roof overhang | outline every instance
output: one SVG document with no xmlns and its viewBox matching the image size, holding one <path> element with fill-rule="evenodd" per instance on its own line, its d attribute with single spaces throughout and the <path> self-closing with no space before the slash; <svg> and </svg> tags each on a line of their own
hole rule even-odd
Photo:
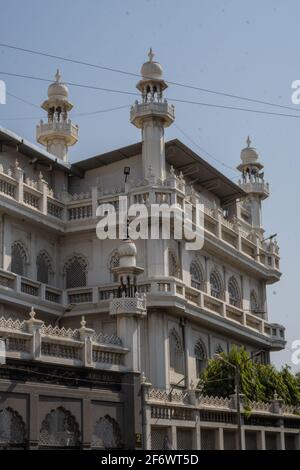
<svg viewBox="0 0 300 470">
<path fill-rule="evenodd" d="M 166 159 L 168 163 L 178 170 L 183 172 L 186 177 L 188 176 L 202 187 L 214 193 L 220 200 L 222 205 L 224 206 L 239 198 L 246 196 L 246 194 L 238 185 L 234 183 L 178 139 L 174 139 L 165 143 Z M 82 172 L 88 171 L 100 167 L 108 165 L 112 163 L 138 155 L 142 153 L 142 143 L 140 142 L 134 144 L 102 154 L 72 164 L 71 171 Z"/>
<path fill-rule="evenodd" d="M 60 159 L 56 157 L 37 145 L 33 144 L 14 133 L 0 126 L 0 141 L 3 145 L 14 146 L 18 152 L 35 162 L 51 164 L 53 168 L 56 168 L 65 171 L 69 172 L 71 167 L 69 163 L 64 162 Z"/>
</svg>

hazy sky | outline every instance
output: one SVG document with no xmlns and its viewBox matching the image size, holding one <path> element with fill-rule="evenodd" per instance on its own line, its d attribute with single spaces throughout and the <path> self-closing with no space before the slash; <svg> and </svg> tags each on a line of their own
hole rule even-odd
<svg viewBox="0 0 300 470">
<path fill-rule="evenodd" d="M 170 85 L 167 97 L 296 115 L 300 116 L 300 108 L 291 104 L 291 82 L 300 78 L 300 55 L 298 36 L 300 20 L 300 3 L 296 0 L 283 1 L 275 0 L 218 0 L 53 0 L 49 2 L 38 0 L 0 0 L 1 21 L 0 42 L 138 73 L 148 50 L 152 46 L 168 80 L 294 107 L 295 111 L 275 108 Z M 276 365 L 291 361 L 290 342 L 300 338 L 299 306 L 297 300 L 300 258 L 299 253 L 299 197 L 300 175 L 299 150 L 300 119 L 294 118 L 176 103 L 176 125 L 166 130 L 167 139 L 178 138 L 199 153 L 199 148 L 189 141 L 187 136 L 213 156 L 234 168 L 238 164 L 240 151 L 249 133 L 265 165 L 266 180 L 270 182 L 271 196 L 264 204 L 264 222 L 267 235 L 277 232 L 281 248 L 283 280 L 269 288 L 269 313 L 272 321 L 286 324 L 288 344 L 287 351 L 273 354 Z M 74 121 L 80 125 L 80 141 L 71 151 L 71 162 L 135 142 L 140 139 L 139 131 L 129 123 L 129 109 L 125 109 L 88 116 L 75 115 L 130 104 L 135 100 L 135 96 L 70 87 L 70 98 L 74 104 Z M 64 80 L 135 93 L 136 78 L 15 51 L 0 47 L 0 72 L 10 72 L 52 79 L 58 66 L 61 70 Z M 8 95 L 7 104 L 0 106 L 0 124 L 35 142 L 35 125 L 44 112 Z M 8 92 L 37 105 L 45 99 L 48 83 L 0 75 L 6 82 Z M 238 174 L 202 154 L 207 160 L 237 182 Z"/>
</svg>

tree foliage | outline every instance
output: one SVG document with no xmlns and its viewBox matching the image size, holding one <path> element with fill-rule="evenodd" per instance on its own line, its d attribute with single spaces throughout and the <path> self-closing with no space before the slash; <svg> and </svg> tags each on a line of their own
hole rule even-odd
<svg viewBox="0 0 300 470">
<path fill-rule="evenodd" d="M 268 402 L 273 399 L 275 392 L 286 404 L 295 406 L 300 404 L 300 378 L 291 373 L 289 366 L 284 366 L 281 370 L 277 370 L 273 365 L 267 364 L 261 364 L 251 360 L 250 354 L 243 348 L 233 347 L 228 354 L 220 353 L 221 358 L 214 358 L 209 361 L 207 367 L 203 372 L 201 376 L 201 384 L 204 394 L 225 397 L 227 397 L 235 392 L 235 369 L 232 365 L 238 367 L 240 372 L 240 390 L 245 396 L 246 400 Z"/>
</svg>

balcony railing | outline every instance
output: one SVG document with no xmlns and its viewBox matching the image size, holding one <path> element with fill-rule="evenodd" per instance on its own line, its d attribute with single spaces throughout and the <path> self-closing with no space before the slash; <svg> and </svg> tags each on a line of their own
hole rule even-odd
<svg viewBox="0 0 300 470">
<path fill-rule="evenodd" d="M 78 329 L 67 329 L 50 325 L 46 326 L 44 322 L 35 318 L 35 313 L 32 309 L 30 313 L 30 319 L 21 321 L 2 317 L 0 319 L 0 335 L 5 341 L 7 358 L 16 358 L 58 363 L 82 367 L 86 366 L 94 368 L 108 368 L 116 370 L 124 370 L 124 355 L 129 351 L 122 347 L 121 339 L 114 335 L 110 336 L 98 333 L 91 329 L 87 328 L 84 318 L 81 322 L 81 327 Z"/>
</svg>

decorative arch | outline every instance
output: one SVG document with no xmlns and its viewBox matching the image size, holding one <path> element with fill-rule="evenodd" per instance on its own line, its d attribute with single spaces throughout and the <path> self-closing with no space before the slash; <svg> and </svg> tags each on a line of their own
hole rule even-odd
<svg viewBox="0 0 300 470">
<path fill-rule="evenodd" d="M 170 332 L 169 335 L 169 346 L 170 364 L 170 368 L 175 372 L 179 374 L 184 374 L 184 352 L 183 348 L 182 341 L 175 327 L 173 327 Z"/>
<path fill-rule="evenodd" d="M 169 249 L 168 252 L 168 260 L 169 276 L 180 278 L 180 264 L 176 255 L 173 251 Z"/>
<path fill-rule="evenodd" d="M 87 279 L 88 263 L 86 259 L 83 255 L 78 254 L 74 254 L 68 258 L 64 265 L 64 269 L 63 269 L 65 277 L 65 282 L 66 288 L 85 287 L 87 283 Z"/>
<path fill-rule="evenodd" d="M 118 277 L 116 273 L 113 272 L 113 268 L 118 267 L 119 267 L 120 261 L 120 259 L 119 254 L 117 249 L 116 249 L 110 254 L 108 262 L 108 268 L 111 276 L 111 280 L 112 282 L 116 282 L 118 281 Z"/>
<path fill-rule="evenodd" d="M 26 247 L 23 243 L 22 241 L 14 241 L 11 247 L 11 271 L 15 273 L 16 274 L 23 276 L 26 274 L 26 265 L 28 264 L 29 256 L 28 258 L 28 253 Z"/>
<path fill-rule="evenodd" d="M 257 294 L 255 290 L 252 290 L 250 294 L 250 309 L 252 313 L 259 313 L 260 310 L 258 298 Z"/>
<path fill-rule="evenodd" d="M 9 407 L 0 410 L 0 448 L 14 447 L 16 446 L 25 447 L 26 437 L 25 423 L 20 415 L 16 411 Z"/>
<path fill-rule="evenodd" d="M 69 411 L 62 407 L 58 407 L 58 408 L 48 413 L 42 423 L 40 431 L 39 446 L 44 447 L 70 447 L 75 448 L 80 446 L 80 436 L 79 427 L 73 415 Z"/>
<path fill-rule="evenodd" d="M 215 354 L 220 354 L 224 352 L 224 350 L 220 343 L 218 343 L 215 349 Z"/>
<path fill-rule="evenodd" d="M 203 271 L 202 267 L 200 263 L 197 259 L 194 259 L 191 264 L 190 267 L 191 282 L 191 286 L 199 290 L 201 290 L 203 281 L 204 279 Z"/>
<path fill-rule="evenodd" d="M 240 308 L 241 306 L 241 297 L 240 290 L 236 278 L 233 276 L 229 279 L 228 284 L 229 304 Z"/>
<path fill-rule="evenodd" d="M 52 261 L 50 256 L 46 250 L 40 250 L 40 251 L 37 256 L 36 262 L 37 268 L 37 281 L 47 284 L 49 283 L 50 277 L 53 272 Z"/>
<path fill-rule="evenodd" d="M 196 362 L 196 372 L 197 378 L 199 378 L 201 374 L 201 373 L 206 366 L 207 364 L 207 351 L 205 346 L 202 340 L 198 339 L 194 349 L 194 353 Z"/>
<path fill-rule="evenodd" d="M 94 448 L 107 449 L 122 448 L 122 441 L 120 428 L 117 422 L 107 414 L 99 419 L 98 419 L 94 426 L 91 445 Z"/>
<path fill-rule="evenodd" d="M 223 295 L 223 284 L 221 276 L 218 270 L 216 268 L 211 272 L 210 277 L 210 283 L 211 295 L 216 298 L 222 299 Z"/>
</svg>

